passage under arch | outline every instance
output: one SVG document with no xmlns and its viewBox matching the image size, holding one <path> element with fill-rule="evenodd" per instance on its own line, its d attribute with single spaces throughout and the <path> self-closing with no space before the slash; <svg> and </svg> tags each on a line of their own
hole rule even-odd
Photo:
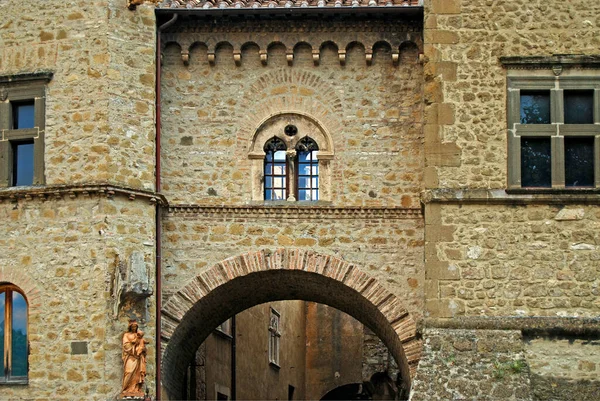
<svg viewBox="0 0 600 401">
<path fill-rule="evenodd" d="M 252 306 L 273 301 L 299 299 L 326 304 L 349 314 L 374 331 L 388 348 L 399 364 L 404 392 L 408 392 L 421 351 L 421 343 L 416 337 L 416 325 L 409 313 L 402 306 L 400 300 L 356 266 L 330 255 L 323 255 L 308 251 L 282 249 L 274 252 L 260 251 L 228 259 L 208 269 L 171 297 L 163 309 L 163 347 L 164 354 L 162 368 L 163 386 L 170 399 L 181 399 L 187 365 L 202 342 L 222 321 Z"/>
</svg>

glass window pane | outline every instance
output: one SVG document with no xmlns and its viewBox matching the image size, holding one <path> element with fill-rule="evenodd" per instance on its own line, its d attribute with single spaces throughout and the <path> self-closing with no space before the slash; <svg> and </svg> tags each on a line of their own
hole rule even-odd
<svg viewBox="0 0 600 401">
<path fill-rule="evenodd" d="M 318 201 L 318 190 L 312 190 L 311 193 L 312 200 L 316 201 L 317 199 Z"/>
<path fill-rule="evenodd" d="M 272 188 L 273 181 L 272 177 L 266 176 L 265 179 L 265 188 Z"/>
<path fill-rule="evenodd" d="M 311 175 L 311 168 L 309 164 L 303 164 L 299 166 L 299 174 L 302 175 Z"/>
<path fill-rule="evenodd" d="M 12 350 L 12 367 L 11 376 L 27 376 L 27 305 L 25 299 L 20 293 L 13 291 L 12 310 Z"/>
<path fill-rule="evenodd" d="M 309 188 L 309 178 L 305 177 L 299 177 L 298 182 L 298 188 L 300 189 Z"/>
<path fill-rule="evenodd" d="M 274 159 L 277 161 L 285 161 L 286 157 L 286 152 L 284 151 L 278 151 L 274 153 Z"/>
<path fill-rule="evenodd" d="M 0 365 L 2 368 L 1 372 L 3 373 L 5 368 L 4 363 L 4 351 L 5 329 L 5 311 L 6 293 L 0 293 L 0 357 L 1 361 Z"/>
<path fill-rule="evenodd" d="M 26 129 L 34 127 L 34 101 L 28 102 L 21 102 L 12 104 L 13 114 L 13 129 Z"/>
<path fill-rule="evenodd" d="M 310 152 L 303 151 L 299 151 L 301 152 L 298 152 L 298 158 L 299 162 L 303 162 L 310 161 Z"/>
<path fill-rule="evenodd" d="M 280 177 L 275 177 L 273 180 L 273 187 L 276 188 L 284 188 L 284 179 Z"/>
<path fill-rule="evenodd" d="M 273 174 L 273 167 L 272 163 L 266 163 L 265 166 L 265 174 Z"/>
<path fill-rule="evenodd" d="M 271 199 L 276 200 L 284 200 L 284 193 L 282 189 L 276 189 L 278 190 L 273 190 L 273 195 Z"/>
<path fill-rule="evenodd" d="M 565 114 L 564 119 L 565 124 L 593 124 L 594 122 L 593 110 L 594 100 L 594 94 L 593 90 L 564 90 L 564 110 Z"/>
<path fill-rule="evenodd" d="M 312 175 L 318 175 L 318 165 L 313 165 L 312 168 Z"/>
<path fill-rule="evenodd" d="M 520 122 L 523 124 L 550 124 L 550 91 L 524 91 L 522 90 L 520 94 Z"/>
<path fill-rule="evenodd" d="M 546 137 L 521 137 L 521 182 L 523 187 L 551 187 L 551 145 L 550 138 Z"/>
<path fill-rule="evenodd" d="M 565 186 L 569 187 L 594 186 L 594 137 L 565 137 L 564 141 L 565 153 Z"/>
<path fill-rule="evenodd" d="M 275 165 L 273 170 L 273 174 L 278 175 L 285 175 L 285 165 L 280 164 L 276 164 L 278 165 Z"/>
<path fill-rule="evenodd" d="M 305 200 L 310 200 L 310 198 L 308 195 L 309 191 L 305 190 L 299 190 L 298 193 L 298 200 L 302 201 Z"/>
<path fill-rule="evenodd" d="M 318 177 L 313 177 L 312 180 L 312 188 L 318 188 Z"/>
<path fill-rule="evenodd" d="M 32 140 L 27 142 L 21 142 L 13 143 L 13 186 L 18 186 L 33 185 L 33 165 L 34 145 Z"/>
</svg>

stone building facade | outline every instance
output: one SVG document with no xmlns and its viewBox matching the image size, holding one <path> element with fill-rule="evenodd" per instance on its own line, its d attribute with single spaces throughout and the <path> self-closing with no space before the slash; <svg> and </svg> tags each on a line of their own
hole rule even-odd
<svg viewBox="0 0 600 401">
<path fill-rule="evenodd" d="M 373 330 L 398 361 L 402 394 L 413 399 L 594 399 L 599 392 L 599 292 L 598 187 L 600 183 L 600 4 L 587 1 L 468 1 L 464 0 L 322 1 L 168 1 L 159 3 L 118 0 L 28 3 L 9 0 L 1 2 L 0 43 L 0 280 L 4 372 L 0 380 L 0 396 L 12 399 L 113 399 L 119 395 L 121 376 L 121 336 L 129 319 L 136 318 L 150 340 L 146 384 L 150 394 L 166 399 L 183 399 L 185 372 L 201 342 L 226 318 L 260 303 L 296 299 L 326 303 L 351 315 Z M 300 175 L 305 146 L 317 147 L 318 176 Z M 18 369 L 21 346 L 10 341 L 14 329 L 27 336 L 27 374 Z M 284 151 L 285 174 L 267 173 L 269 152 Z M 17 297 L 27 300 L 24 316 Z M 286 184 L 266 183 L 285 176 Z"/>
</svg>

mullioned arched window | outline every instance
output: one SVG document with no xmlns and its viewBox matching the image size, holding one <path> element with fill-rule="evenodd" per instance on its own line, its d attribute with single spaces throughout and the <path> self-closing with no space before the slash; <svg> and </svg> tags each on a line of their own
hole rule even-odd
<svg viewBox="0 0 600 401">
<path fill-rule="evenodd" d="M 250 144 L 248 156 L 252 161 L 252 201 L 285 201 L 289 202 L 298 201 L 331 201 L 331 171 L 330 163 L 334 156 L 332 138 L 322 125 L 313 118 L 307 115 L 298 113 L 283 113 L 270 117 L 262 122 L 254 135 Z"/>
</svg>

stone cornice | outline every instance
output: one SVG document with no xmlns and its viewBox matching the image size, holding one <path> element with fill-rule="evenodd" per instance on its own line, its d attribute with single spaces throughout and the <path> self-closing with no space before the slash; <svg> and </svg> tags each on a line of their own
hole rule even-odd
<svg viewBox="0 0 600 401">
<path fill-rule="evenodd" d="M 459 329 L 464 330 L 521 330 L 524 334 L 535 335 L 561 335 L 596 336 L 600 335 L 600 317 L 591 318 L 573 317 L 544 317 L 538 316 L 528 317 L 506 316 L 500 316 L 496 317 L 458 317 L 450 319 L 434 318 L 427 318 L 423 320 L 423 328 Z"/>
<path fill-rule="evenodd" d="M 600 68 L 600 55 L 566 55 L 538 56 L 512 56 L 500 57 L 500 63 L 507 68 L 516 69 L 551 69 L 558 66 L 568 68 Z"/>
<path fill-rule="evenodd" d="M 425 190 L 421 195 L 421 199 L 424 204 L 435 203 L 478 204 L 500 204 L 511 205 L 516 204 L 520 205 L 535 204 L 600 204 L 600 190 L 591 189 L 571 190 L 558 190 L 554 189 L 544 190 L 514 189 L 515 190 L 493 189 L 438 189 Z"/>
<path fill-rule="evenodd" d="M 246 217 L 316 219 L 423 219 L 422 210 L 418 208 L 378 207 L 341 207 L 314 205 L 310 206 L 283 206 L 257 205 L 235 206 L 221 206 L 170 204 L 168 208 L 168 214 L 172 216 L 201 217 L 221 217 L 225 215 L 231 217 L 242 218 Z"/>
<path fill-rule="evenodd" d="M 54 75 L 53 71 L 47 70 L 42 70 L 38 71 L 25 73 L 18 73 L 12 74 L 0 75 L 0 84 L 15 83 L 27 82 L 34 81 L 50 81 Z"/>
<path fill-rule="evenodd" d="M 138 198 L 145 199 L 152 203 L 157 203 L 161 205 L 169 204 L 164 196 L 155 192 L 136 189 L 105 183 L 87 183 L 85 184 L 59 185 L 20 187 L 10 187 L 0 189 L 0 202 L 4 201 L 35 200 L 33 199 L 42 200 L 73 198 L 80 196 L 87 196 L 96 195 L 110 198 L 118 196 L 126 197 L 131 200 Z"/>
</svg>

